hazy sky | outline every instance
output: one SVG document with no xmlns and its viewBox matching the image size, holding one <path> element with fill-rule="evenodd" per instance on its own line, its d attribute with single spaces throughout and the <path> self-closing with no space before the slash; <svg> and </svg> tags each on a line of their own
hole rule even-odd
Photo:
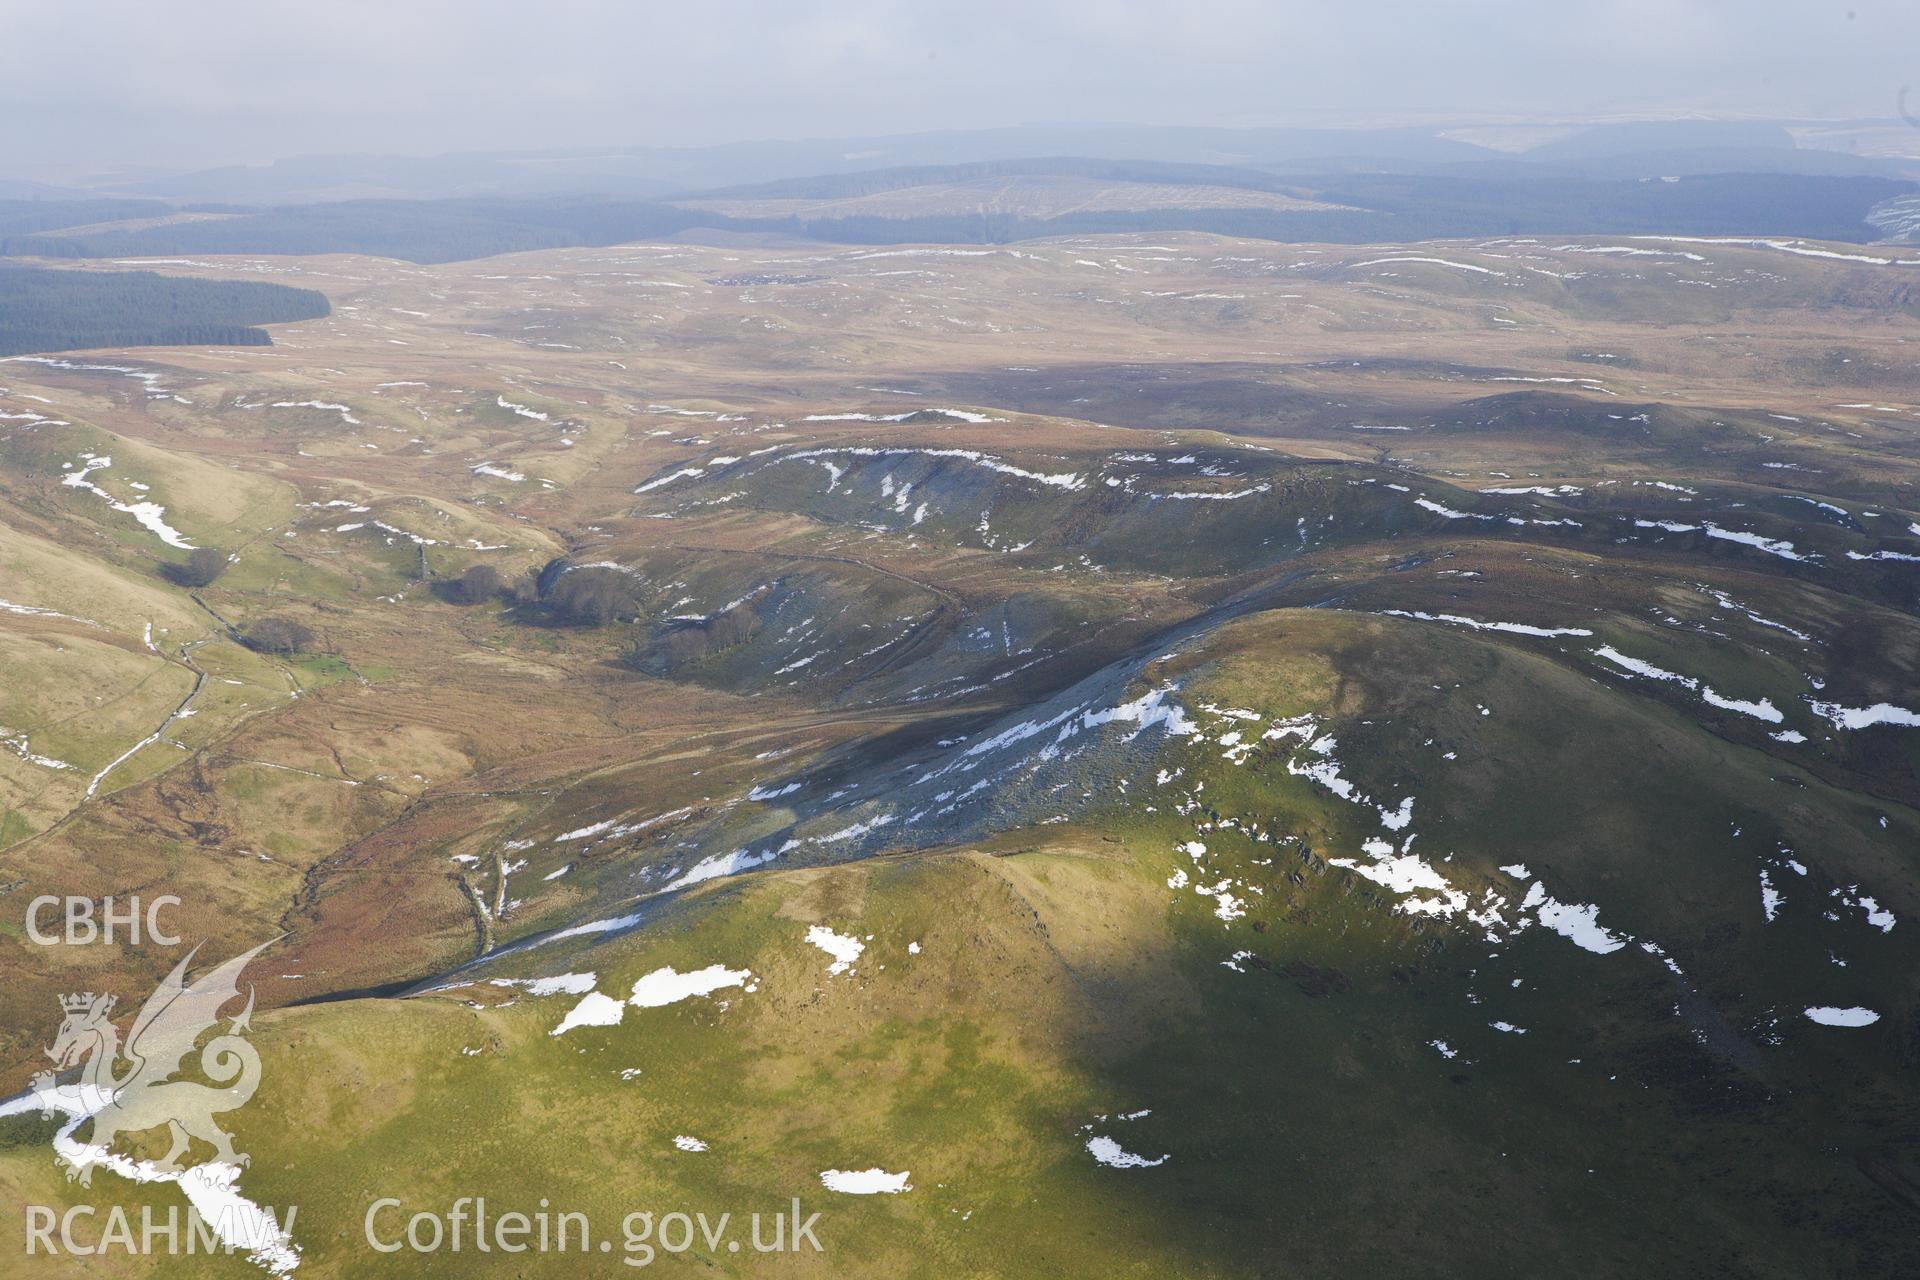
<svg viewBox="0 0 1920 1280">
<path fill-rule="evenodd" d="M 712 142 L 1001 125 L 1037 120 L 1246 125 L 1441 116 L 1622 116 L 1692 111 L 1777 116 L 1892 116 L 1904 83 L 1920 94 L 1920 4 L 1913 0 L 1343 0 L 697 0 L 685 3 L 485 0 L 0 0 L 0 173 L 53 175 L 132 165 L 201 166 L 331 152 L 400 152 Z"/>
</svg>

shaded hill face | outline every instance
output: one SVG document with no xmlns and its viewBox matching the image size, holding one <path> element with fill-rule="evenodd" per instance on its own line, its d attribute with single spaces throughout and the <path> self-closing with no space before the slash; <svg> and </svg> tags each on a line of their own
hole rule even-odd
<svg viewBox="0 0 1920 1280">
<path fill-rule="evenodd" d="M 274 348 L 105 353 L 0 362 L 0 899 L 176 893 L 170 926 L 220 959 L 284 934 L 251 968 L 261 1092 L 229 1116 L 254 1204 L 299 1204 L 296 1275 L 364 1275 L 370 1201 L 578 1208 L 622 1257 L 634 1207 L 821 1208 L 822 1273 L 1175 1274 L 1903 1275 L 1913 1270 L 1920 726 L 1920 393 L 1911 253 L 1783 238 L 1522 237 L 1335 247 L 1173 235 L 833 250 L 637 245 L 425 268 L 361 258 L 243 260 L 280 284 L 326 291 L 331 312 L 281 329 Z M 141 1000 L 180 958 L 166 948 L 43 947 L 0 933 L 0 1061 L 11 1089 L 41 1070 L 69 988 Z M 47 1157 L 60 1126 L 21 1106 L 0 1119 L 0 1183 L 10 1204 L 179 1204 L 179 1187 L 102 1170 L 83 1191 Z M 469 1252 L 421 1261 L 428 1274 L 574 1274 L 580 1259 Z M 132 1274 L 205 1275 L 206 1259 L 152 1258 Z M 188 587 L 188 555 L 209 548 L 226 567 Z M 238 263 L 196 259 L 168 270 L 227 279 Z M 306 640 L 248 646 L 263 622 Z"/>
</svg>

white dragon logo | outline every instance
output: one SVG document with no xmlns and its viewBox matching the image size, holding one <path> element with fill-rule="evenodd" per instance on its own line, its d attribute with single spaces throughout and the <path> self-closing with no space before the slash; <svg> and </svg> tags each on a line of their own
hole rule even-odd
<svg viewBox="0 0 1920 1280">
<path fill-rule="evenodd" d="M 188 985 L 185 974 L 199 948 L 195 947 L 148 998 L 130 1027 L 124 1050 L 110 1018 L 117 998 L 89 993 L 61 997 L 65 1017 L 52 1047 L 46 1051 L 58 1071 L 82 1065 L 79 1095 L 93 1125 L 92 1150 L 105 1153 L 118 1136 L 169 1127 L 173 1146 L 155 1168 L 170 1173 L 184 1170 L 181 1161 L 194 1137 L 215 1147 L 218 1161 L 239 1168 L 251 1162 L 212 1117 L 242 1107 L 253 1095 L 261 1078 L 259 1054 L 245 1038 L 255 1000 L 250 987 L 246 1006 L 225 1031 L 198 1049 L 201 1071 L 213 1084 L 173 1079 L 205 1030 L 217 1024 L 221 1008 L 238 995 L 238 978 L 247 963 L 271 941 L 230 960 Z M 62 1152 L 68 1178 L 90 1186 L 93 1163 Z M 48 1095 L 56 1089 L 53 1073 L 43 1073 L 34 1080 L 35 1090 Z"/>
</svg>

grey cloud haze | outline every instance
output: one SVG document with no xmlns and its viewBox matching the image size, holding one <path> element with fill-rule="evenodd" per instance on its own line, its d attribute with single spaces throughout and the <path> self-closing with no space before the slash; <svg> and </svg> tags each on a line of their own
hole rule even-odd
<svg viewBox="0 0 1920 1280">
<path fill-rule="evenodd" d="M 1300 3 L 1245 0 L 886 0 L 518 3 L 507 0 L 336 0 L 323 4 L 98 2 L 9 4 L 0 49 L 0 170 L 17 175 L 140 165 L 202 166 L 329 152 L 393 153 L 712 142 L 1005 125 L 1034 120 L 1246 125 L 1504 117 L 1618 117 L 1691 112 L 1779 117 L 1893 116 L 1902 84 L 1920 81 L 1920 4 L 1876 0 L 1830 4 L 1791 0 L 1609 0 L 1574 5 L 1485 0 Z"/>
</svg>

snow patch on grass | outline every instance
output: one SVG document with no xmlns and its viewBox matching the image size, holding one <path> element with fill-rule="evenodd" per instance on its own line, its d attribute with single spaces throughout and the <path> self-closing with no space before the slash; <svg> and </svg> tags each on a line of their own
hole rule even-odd
<svg viewBox="0 0 1920 1280">
<path fill-rule="evenodd" d="M 891 1173 L 876 1167 L 860 1171 L 827 1170 L 820 1173 L 820 1180 L 826 1189 L 844 1194 L 864 1195 L 879 1194 L 900 1194 L 913 1189 L 908 1181 L 910 1171 Z"/>
<path fill-rule="evenodd" d="M 829 975 L 836 975 L 849 971 L 857 961 L 864 950 L 864 943 L 859 939 L 838 933 L 822 925 L 814 925 L 809 927 L 806 937 L 807 942 L 834 957 L 828 969 Z"/>
<path fill-rule="evenodd" d="M 1124 1150 L 1115 1140 L 1105 1136 L 1095 1136 L 1086 1141 L 1086 1149 L 1100 1164 L 1112 1168 L 1151 1168 L 1164 1164 L 1170 1159 L 1170 1155 L 1164 1154 L 1153 1160 Z"/>
<path fill-rule="evenodd" d="M 694 997 L 708 995 L 717 990 L 736 987 L 752 990 L 752 973 L 747 969 L 730 970 L 718 963 L 684 974 L 678 973 L 670 965 L 653 971 L 635 981 L 628 1002 L 638 1008 L 660 1007 Z"/>
</svg>

